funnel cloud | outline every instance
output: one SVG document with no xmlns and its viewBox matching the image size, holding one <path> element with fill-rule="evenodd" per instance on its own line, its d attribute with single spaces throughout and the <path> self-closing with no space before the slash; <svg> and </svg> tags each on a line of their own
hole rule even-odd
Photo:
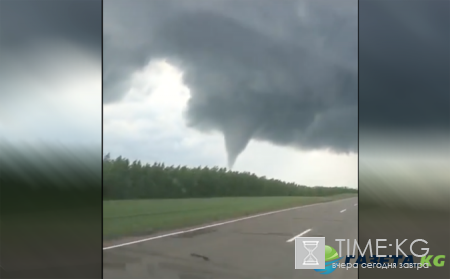
<svg viewBox="0 0 450 279">
<path fill-rule="evenodd" d="M 191 91 L 186 113 L 187 125 L 201 131 L 218 131 L 223 134 L 228 158 L 228 167 L 232 167 L 251 140 L 264 141 L 283 146 L 291 146 L 304 150 L 327 150 L 337 153 L 357 152 L 358 103 L 357 92 L 357 1 L 283 1 L 283 5 L 275 1 L 258 1 L 258 5 L 251 1 L 213 1 L 183 1 L 183 5 L 170 1 L 145 1 L 124 7 L 118 0 L 104 2 L 105 29 L 104 56 L 104 101 L 108 103 L 118 101 L 124 96 L 126 85 L 133 71 L 138 70 L 154 59 L 164 59 L 182 71 L 184 81 Z M 136 13 L 145 15 L 138 17 Z"/>
</svg>

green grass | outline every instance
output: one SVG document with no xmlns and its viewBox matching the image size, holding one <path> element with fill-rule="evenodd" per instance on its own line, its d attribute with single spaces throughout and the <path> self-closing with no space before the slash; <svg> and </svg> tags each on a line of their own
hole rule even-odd
<svg viewBox="0 0 450 279">
<path fill-rule="evenodd" d="M 329 197 L 244 197 L 220 198 L 175 199 L 135 200 L 103 201 L 103 237 L 108 239 L 117 237 L 148 234 L 163 230 L 167 230 L 202 224 L 215 221 L 238 217 L 274 210 L 352 197 L 356 197 L 356 193 Z"/>
</svg>

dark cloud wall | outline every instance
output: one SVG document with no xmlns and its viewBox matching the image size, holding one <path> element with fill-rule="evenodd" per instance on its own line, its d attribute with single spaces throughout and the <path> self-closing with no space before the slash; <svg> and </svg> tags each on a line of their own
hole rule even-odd
<svg viewBox="0 0 450 279">
<path fill-rule="evenodd" d="M 360 112 L 359 124 L 360 129 L 368 130 L 413 131 L 417 129 L 435 131 L 449 131 L 450 125 L 450 22 L 450 2 L 445 0 L 428 1 L 414 0 L 406 2 L 400 1 L 373 1 L 361 0 L 359 12 L 359 76 L 359 98 Z"/>
<path fill-rule="evenodd" d="M 330 1 L 285 1 L 282 5 L 267 1 L 251 2 L 217 1 L 213 7 L 201 1 L 184 2 L 184 6 L 163 5 L 157 1 L 135 4 L 140 11 L 133 19 L 131 9 L 120 12 L 119 3 L 106 1 L 104 17 L 109 24 L 106 34 L 104 63 L 112 66 L 106 68 L 105 87 L 106 102 L 119 101 L 129 80 L 129 74 L 143 66 L 151 59 L 164 58 L 179 67 L 184 73 L 184 80 L 192 92 L 186 115 L 188 125 L 201 130 L 218 130 L 224 134 L 230 167 L 252 138 L 282 145 L 295 146 L 302 149 L 328 149 L 335 152 L 357 152 L 357 10 L 356 1 L 342 1 L 339 6 Z M 121 45 L 121 38 L 136 39 L 136 44 Z M 146 15 L 144 11 L 148 11 L 149 20 L 135 17 Z"/>
<path fill-rule="evenodd" d="M 77 1 L 63 0 L 50 0 L 46 1 L 36 0 L 2 0 L 0 3 L 0 34 L 2 39 L 0 43 L 2 51 L 24 47 L 33 42 L 46 40 L 55 38 L 68 40 L 72 43 L 87 47 L 94 51 L 101 52 L 101 37 L 102 31 L 101 27 L 102 21 L 101 16 L 102 2 L 99 0 L 81 0 Z"/>
</svg>

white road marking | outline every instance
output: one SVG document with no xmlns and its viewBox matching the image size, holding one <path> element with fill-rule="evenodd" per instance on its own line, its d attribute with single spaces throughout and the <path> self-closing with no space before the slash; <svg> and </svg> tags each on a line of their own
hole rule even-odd
<svg viewBox="0 0 450 279">
<path fill-rule="evenodd" d="M 340 200 L 335 201 L 318 203 L 302 206 L 285 209 L 254 215 L 241 218 L 213 224 L 195 228 L 175 232 L 156 236 L 143 239 L 130 242 L 124 243 L 103 248 L 103 250 L 107 250 L 139 243 L 168 237 L 196 231 L 204 229 L 223 225 L 237 222 L 241 221 L 255 218 L 269 215 L 292 210 L 314 206 L 325 204 L 331 204 L 329 203 L 339 202 L 348 199 L 344 199 Z M 348 198 L 351 199 L 353 198 Z"/>
<path fill-rule="evenodd" d="M 342 213 L 346 211 L 346 209 L 342 210 L 339 212 Z"/>
<path fill-rule="evenodd" d="M 287 241 L 287 242 L 291 242 L 293 241 L 298 237 L 300 237 L 311 231 L 311 229 L 309 229 L 292 238 L 288 240 Z"/>
</svg>

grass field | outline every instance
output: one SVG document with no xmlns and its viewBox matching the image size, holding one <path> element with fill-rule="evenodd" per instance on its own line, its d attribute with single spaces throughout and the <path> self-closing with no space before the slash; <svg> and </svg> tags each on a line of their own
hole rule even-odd
<svg viewBox="0 0 450 279">
<path fill-rule="evenodd" d="M 354 194 L 350 194 L 328 197 L 248 197 L 191 199 L 139 200 L 103 201 L 103 232 L 104 238 L 109 239 L 124 236 L 132 236 L 149 234 L 160 231 L 173 229 L 202 224 L 209 222 L 238 217 L 274 210 L 352 197 L 357 196 Z"/>
</svg>

